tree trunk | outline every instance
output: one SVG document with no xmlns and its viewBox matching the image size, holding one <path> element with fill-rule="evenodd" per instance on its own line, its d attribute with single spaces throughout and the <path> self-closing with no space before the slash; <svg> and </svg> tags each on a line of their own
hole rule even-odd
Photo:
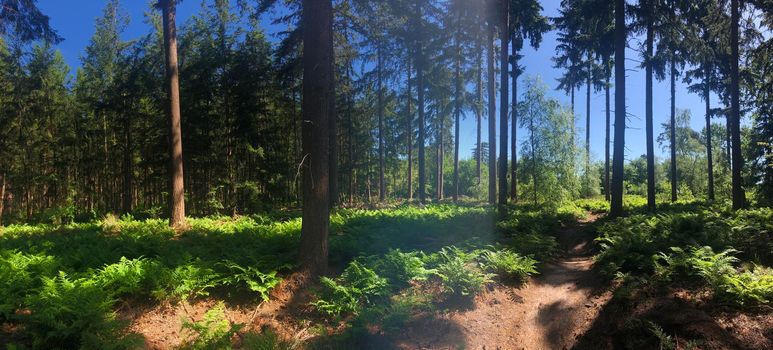
<svg viewBox="0 0 773 350">
<path fill-rule="evenodd" d="M 653 113 L 653 69 L 652 65 L 654 33 L 653 32 L 652 18 L 653 8 L 652 1 L 647 2 L 648 9 L 647 22 L 646 45 L 645 72 L 646 70 L 646 112 L 645 116 L 646 124 L 647 169 L 647 207 L 650 212 L 656 212 L 656 201 L 655 194 L 656 190 L 655 175 L 655 167 Z"/>
<path fill-rule="evenodd" d="M 455 40 L 456 51 L 455 70 L 455 83 L 454 130 L 454 136 L 453 140 L 454 144 L 454 156 L 453 179 L 453 200 L 454 202 L 458 201 L 459 191 L 459 154 L 460 122 L 462 98 L 462 90 L 461 65 L 462 65 L 461 58 L 462 54 L 458 35 L 458 31 Z M 457 24 L 460 20 L 460 14 L 457 14 Z"/>
<path fill-rule="evenodd" d="M 488 23 L 488 29 L 487 50 L 488 107 L 488 142 L 489 160 L 488 169 L 489 173 L 488 196 L 490 205 L 496 203 L 497 184 L 496 180 L 497 176 L 496 157 L 496 88 L 494 58 L 494 34 L 496 29 L 493 23 Z"/>
<path fill-rule="evenodd" d="M 589 53 L 588 58 L 588 75 L 586 85 L 586 121 L 585 154 L 585 176 L 590 176 L 590 116 L 591 110 L 590 106 L 591 100 L 592 67 L 591 55 Z"/>
<path fill-rule="evenodd" d="M 709 79 L 710 69 L 706 63 L 704 86 L 705 114 L 706 128 L 707 168 L 708 176 L 708 201 L 715 201 L 714 184 L 714 174 L 713 165 L 712 144 L 711 118 L 710 99 L 710 86 Z"/>
<path fill-rule="evenodd" d="M 731 0 L 731 84 L 730 88 L 731 102 L 731 113 L 730 120 L 731 132 L 732 180 L 732 200 L 734 209 L 740 209 L 746 207 L 746 200 L 743 185 L 742 171 L 743 165 L 743 159 L 741 147 L 740 128 L 739 63 L 739 0 Z"/>
<path fill-rule="evenodd" d="M 377 105 L 378 113 L 378 141 L 379 163 L 379 201 L 382 202 L 385 200 L 385 182 L 384 173 L 385 169 L 383 128 L 384 128 L 384 111 L 382 65 L 382 50 L 379 42 L 377 50 L 377 90 L 378 107 Z"/>
<path fill-rule="evenodd" d="M 476 42 L 476 50 L 477 54 L 476 61 L 476 96 L 477 100 L 475 105 L 476 121 L 476 163 L 477 185 L 480 186 L 482 179 L 482 158 L 483 154 L 481 149 L 482 139 L 482 118 L 483 90 L 482 57 L 483 53 L 480 36 Z"/>
<path fill-rule="evenodd" d="M 412 120 L 413 116 L 411 108 L 412 97 L 411 80 L 411 73 L 412 69 L 411 64 L 411 57 L 408 58 L 407 83 L 407 151 L 407 158 L 408 162 L 407 169 L 407 181 L 408 199 L 410 202 L 413 198 L 413 185 L 412 181 L 413 165 L 413 142 L 412 138 L 413 134 L 413 129 Z"/>
<path fill-rule="evenodd" d="M 0 225 L 2 225 L 3 221 L 3 217 L 5 209 L 5 202 L 7 183 L 7 177 L 6 173 L 2 173 L 1 175 L 0 173 Z"/>
<path fill-rule="evenodd" d="M 612 195 L 610 213 L 613 218 L 622 215 L 623 207 L 623 179 L 625 140 L 625 122 L 626 117 L 625 94 L 625 50 L 627 35 L 627 31 L 625 21 L 625 0 L 615 0 L 615 85 L 616 89 L 615 94 L 615 128 L 614 143 L 612 185 L 611 192 Z"/>
<path fill-rule="evenodd" d="M 424 107 L 423 54 L 422 29 L 421 21 L 422 17 L 421 0 L 417 0 L 416 5 L 416 20 L 418 21 L 416 31 L 417 31 L 416 54 L 417 83 L 418 125 L 419 132 L 418 137 L 418 164 L 419 168 L 418 171 L 419 183 L 418 194 L 420 203 L 424 204 L 426 200 L 425 195 L 426 180 L 425 169 L 425 132 Z"/>
<path fill-rule="evenodd" d="M 444 197 L 444 179 L 443 172 L 444 144 L 443 145 L 444 135 L 443 131 L 444 129 L 444 115 L 441 114 L 441 118 L 438 124 L 437 140 L 436 151 L 436 198 L 439 203 Z"/>
<path fill-rule="evenodd" d="M 610 92 L 611 68 L 609 62 L 609 57 L 605 57 L 604 60 L 606 67 L 605 97 L 605 145 L 604 186 L 605 198 L 608 202 L 611 196 L 610 195 L 610 130 L 611 120 L 610 116 L 611 112 L 610 107 Z"/>
<path fill-rule="evenodd" d="M 124 152 L 124 159 L 123 200 L 123 213 L 130 213 L 133 209 L 133 158 L 132 160 L 133 146 L 131 128 L 131 120 L 130 113 L 132 112 L 127 111 L 127 114 L 124 118 L 125 147 Z"/>
<path fill-rule="evenodd" d="M 336 97 L 336 79 L 335 51 L 332 43 L 329 47 L 331 78 L 330 76 L 329 103 L 329 128 L 328 132 L 329 144 L 329 204 L 330 208 L 334 208 L 338 203 L 339 199 L 338 182 L 338 141 L 337 120 Z M 334 21 L 333 14 L 333 10 L 330 13 L 330 20 L 331 26 Z"/>
<path fill-rule="evenodd" d="M 329 166 L 328 162 L 329 138 L 329 124 L 331 97 L 330 89 L 333 77 L 332 66 L 332 5 L 330 0 L 303 0 L 302 14 L 303 26 L 303 77 L 302 122 L 303 176 L 303 206 L 299 261 L 301 270 L 315 276 L 325 273 L 328 265 L 329 197 Z"/>
<path fill-rule="evenodd" d="M 670 133 L 671 153 L 671 201 L 674 202 L 677 200 L 677 175 L 676 152 L 676 122 L 675 99 L 675 80 L 676 70 L 674 61 L 672 57 L 670 64 L 670 79 L 671 101 L 671 115 L 670 119 L 671 127 Z"/>
<path fill-rule="evenodd" d="M 517 137 L 518 117 L 517 86 L 519 74 L 518 59 L 518 52 L 517 45 L 513 44 L 511 50 L 512 62 L 511 66 L 512 74 L 512 100 L 511 104 L 512 108 L 511 137 L 510 149 L 511 153 L 511 177 L 510 198 L 514 203 L 518 201 L 517 192 Z"/>
<path fill-rule="evenodd" d="M 165 46 L 168 104 L 169 122 L 170 130 L 169 134 L 170 148 L 170 226 L 177 228 L 183 226 L 185 222 L 184 183 L 180 105 L 179 86 L 179 73 L 178 69 L 176 28 L 175 24 L 176 8 L 175 0 L 160 0 L 163 14 L 163 30 Z"/>
<path fill-rule="evenodd" d="M 507 174 L 508 172 L 508 138 L 509 86 L 509 74 L 508 70 L 509 52 L 508 43 L 509 45 L 509 1 L 503 1 L 501 32 L 501 53 L 500 60 L 501 64 L 500 75 L 500 146 L 499 173 L 499 212 L 502 217 L 507 213 L 506 207 L 508 194 Z"/>
</svg>

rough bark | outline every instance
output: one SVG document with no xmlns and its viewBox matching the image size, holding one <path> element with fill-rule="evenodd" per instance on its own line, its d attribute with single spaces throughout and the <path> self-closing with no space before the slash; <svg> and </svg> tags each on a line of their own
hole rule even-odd
<svg viewBox="0 0 773 350">
<path fill-rule="evenodd" d="M 741 147 L 740 128 L 739 65 L 739 0 L 731 0 L 731 84 L 730 88 L 731 102 L 731 113 L 730 117 L 731 137 L 732 179 L 732 200 L 734 209 L 740 209 L 746 207 L 746 201 L 742 176 L 743 159 Z"/>
<path fill-rule="evenodd" d="M 608 202 L 611 198 L 610 191 L 610 136 L 611 114 L 610 103 L 611 67 L 609 67 L 609 57 L 605 57 L 604 61 L 607 66 L 605 88 L 605 147 L 604 172 L 604 186 L 605 198 Z"/>
<path fill-rule="evenodd" d="M 333 45 L 331 16 L 332 6 L 330 0 L 304 0 L 302 9 L 303 33 L 303 58 L 302 141 L 303 165 L 303 206 L 299 261 L 301 270 L 312 276 L 326 273 L 328 262 L 329 204 L 329 163 L 329 138 L 328 134 L 331 97 L 330 90 L 333 77 L 332 66 L 332 51 L 329 47 Z"/>
<path fill-rule="evenodd" d="M 412 67 L 411 66 L 412 61 L 410 57 L 408 59 L 407 82 L 407 151 L 408 155 L 407 156 L 408 163 L 407 170 L 407 181 L 408 199 L 409 201 L 413 199 L 413 167 L 413 142 L 412 138 L 413 134 L 413 124 L 412 126 L 413 114 L 411 108 L 412 97 L 411 76 Z"/>
<path fill-rule="evenodd" d="M 175 22 L 176 18 L 176 5 L 174 0 L 160 0 L 160 5 L 162 9 L 163 25 L 163 32 L 165 47 L 166 71 L 168 101 L 170 156 L 170 196 L 169 200 L 170 212 L 170 226 L 177 228 L 183 226 L 185 222 L 184 183 L 180 103 L 176 27 Z"/>
<path fill-rule="evenodd" d="M 477 185 L 480 186 L 482 179 L 482 149 L 481 151 L 482 134 L 483 84 L 482 72 L 483 68 L 483 51 L 480 37 L 476 42 L 476 50 L 477 54 L 476 61 L 476 96 L 477 100 L 475 105 L 476 121 L 476 163 Z"/>
<path fill-rule="evenodd" d="M 706 132 L 707 163 L 708 181 L 708 197 L 709 201 L 713 201 L 715 198 L 714 183 L 713 156 L 712 143 L 711 116 L 710 99 L 709 69 L 707 64 L 705 69 L 704 90 L 705 110 Z"/>
<path fill-rule="evenodd" d="M 498 202 L 500 215 L 506 214 L 506 207 L 508 195 L 508 185 L 507 181 L 508 165 L 508 136 L 509 132 L 508 128 L 509 98 L 509 74 L 508 70 L 509 54 L 509 35 L 510 31 L 509 24 L 509 1 L 504 1 L 503 4 L 500 35 L 501 35 L 501 51 L 500 60 L 501 64 L 500 75 L 500 139 L 499 178 L 499 191 Z"/>
<path fill-rule="evenodd" d="M 625 140 L 625 125 L 626 119 L 625 92 L 625 51 L 627 32 L 625 21 L 625 0 L 615 0 L 615 115 L 615 128 L 614 143 L 612 185 L 611 190 L 611 208 L 610 213 L 613 218 L 622 215 L 623 207 L 623 179 Z"/>
<path fill-rule="evenodd" d="M 418 129 L 418 167 L 419 165 L 418 174 L 419 182 L 418 195 L 420 203 L 425 203 L 426 189 L 425 158 L 425 108 L 424 103 L 423 50 L 421 20 L 422 17 L 421 0 L 416 1 L 416 19 L 418 22 L 416 28 L 416 61 L 417 79 Z"/>
<path fill-rule="evenodd" d="M 518 201 L 517 192 L 517 137 L 518 115 L 517 83 L 519 74 L 518 70 L 518 52 L 517 45 L 513 44 L 511 50 L 512 63 L 511 64 L 512 76 L 511 107 L 512 105 L 511 140 L 510 146 L 511 158 L 511 172 L 510 176 L 511 180 L 510 193 L 510 198 L 514 203 Z"/>
<path fill-rule="evenodd" d="M 671 112 L 670 121 L 671 127 L 670 131 L 671 171 L 671 201 L 674 202 L 677 200 L 677 190 L 678 186 L 677 181 L 676 147 L 676 120 L 675 97 L 675 80 L 676 70 L 673 58 L 670 63 L 670 81 L 671 103 Z"/>
<path fill-rule="evenodd" d="M 497 180 L 496 154 L 496 90 L 494 59 L 494 39 L 495 27 L 493 23 L 488 23 L 487 53 L 488 105 L 488 144 L 489 160 L 488 169 L 489 173 L 488 194 L 489 203 L 493 205 L 496 201 Z"/>
<path fill-rule="evenodd" d="M 655 178 L 654 143 L 653 108 L 653 69 L 651 60 L 653 56 L 653 26 L 651 20 L 653 9 L 652 1 L 648 1 L 647 3 L 650 14 L 648 14 L 646 40 L 646 47 L 645 70 L 646 78 L 645 89 L 646 99 L 645 97 L 646 109 L 645 117 L 646 123 L 646 136 L 647 158 L 647 202 L 648 210 L 652 212 L 656 210 L 655 192 L 656 188 Z"/>
<path fill-rule="evenodd" d="M 384 140 L 383 136 L 384 122 L 384 110 L 383 87 L 382 64 L 383 66 L 382 58 L 382 50 L 379 43 L 377 50 L 377 90 L 378 128 L 378 141 L 379 163 L 379 201 L 382 202 L 385 200 L 385 189 L 386 185 L 384 176 L 385 168 Z"/>
<path fill-rule="evenodd" d="M 454 128 L 454 136 L 453 140 L 454 144 L 454 156 L 453 179 L 453 199 L 456 203 L 458 199 L 459 193 L 459 149 L 460 127 L 460 120 L 462 104 L 462 96 L 463 90 L 461 72 L 462 56 L 459 35 L 458 31 L 455 40 L 456 51 L 455 70 L 455 81 Z M 457 21 L 460 21 L 459 16 L 461 15 L 457 13 Z"/>
</svg>

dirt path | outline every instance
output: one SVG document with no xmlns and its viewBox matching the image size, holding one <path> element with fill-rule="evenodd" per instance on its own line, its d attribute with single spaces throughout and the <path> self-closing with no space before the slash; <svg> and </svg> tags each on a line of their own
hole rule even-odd
<svg viewBox="0 0 773 350">
<path fill-rule="evenodd" d="M 577 338 L 591 326 L 601 308 L 611 296 L 601 290 L 604 284 L 592 269 L 591 237 L 581 229 L 596 218 L 592 217 L 587 220 L 561 230 L 557 237 L 564 253 L 557 261 L 542 267 L 541 274 L 520 288 L 498 285 L 477 298 L 474 305 L 468 310 L 448 312 L 436 318 L 426 320 L 424 324 L 414 324 L 411 331 L 404 334 L 403 341 L 397 344 L 400 349 L 455 349 L 459 348 L 472 349 L 570 349 L 575 343 Z"/>
</svg>

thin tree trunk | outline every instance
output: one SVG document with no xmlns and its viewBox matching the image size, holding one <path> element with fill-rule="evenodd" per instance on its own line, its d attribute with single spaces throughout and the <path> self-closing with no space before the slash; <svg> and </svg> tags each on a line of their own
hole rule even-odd
<svg viewBox="0 0 773 350">
<path fill-rule="evenodd" d="M 653 50 L 653 26 L 651 20 L 653 9 L 652 1 L 647 2 L 649 14 L 648 13 L 646 40 L 646 60 L 645 64 L 646 78 L 646 136 L 647 158 L 647 205 L 650 212 L 656 211 L 656 202 L 655 198 L 656 186 L 655 180 L 654 143 L 653 110 L 653 70 L 652 66 Z"/>
<path fill-rule="evenodd" d="M 615 0 L 615 85 L 616 89 L 615 94 L 615 127 L 612 184 L 612 193 L 610 213 L 613 218 L 622 215 L 623 207 L 623 179 L 625 140 L 625 120 L 626 116 L 625 95 L 625 49 L 627 37 L 627 31 L 625 21 L 625 0 Z"/>
<path fill-rule="evenodd" d="M 443 169 L 444 147 L 443 141 L 444 141 L 444 115 L 441 114 L 441 118 L 438 124 L 437 142 L 436 149 L 436 197 L 439 202 L 444 198 L 444 178 Z"/>
<path fill-rule="evenodd" d="M 460 122 L 462 98 L 462 88 L 461 68 L 462 62 L 460 42 L 458 31 L 455 40 L 456 51 L 455 70 L 455 84 L 454 129 L 454 136 L 453 140 L 454 144 L 454 156 L 453 179 L 453 200 L 454 202 L 458 201 L 459 193 L 459 154 Z M 460 22 L 460 14 L 457 12 L 457 22 Z"/>
<path fill-rule="evenodd" d="M 314 276 L 325 274 L 328 264 L 329 197 L 329 159 L 328 155 L 329 145 L 329 124 L 331 97 L 330 89 L 333 76 L 332 67 L 332 5 L 330 0 L 303 0 L 302 10 L 303 32 L 303 73 L 302 123 L 303 175 L 303 206 L 299 261 L 302 271 Z"/>
<path fill-rule="evenodd" d="M 179 73 L 178 69 L 176 28 L 175 24 L 176 10 L 175 0 L 160 0 L 163 14 L 163 30 L 165 46 L 168 104 L 168 110 L 170 121 L 170 130 L 169 134 L 170 148 L 170 226 L 177 228 L 183 226 L 185 222 L 184 183 L 180 105 L 179 86 Z"/>
<path fill-rule="evenodd" d="M 590 119 L 591 107 L 590 109 L 591 97 L 592 69 L 591 55 L 589 53 L 588 58 L 588 75 L 586 85 L 586 119 L 585 152 L 585 175 L 590 177 L 590 125 L 591 127 Z"/>
<path fill-rule="evenodd" d="M 506 207 L 508 194 L 507 174 L 508 172 L 508 138 L 509 86 L 509 74 L 508 70 L 509 52 L 509 1 L 503 1 L 501 32 L 501 53 L 500 60 L 501 64 L 500 75 L 500 146 L 499 173 L 499 212 L 502 217 L 508 212 Z"/>
<path fill-rule="evenodd" d="M 512 64 L 511 63 L 512 77 L 512 102 L 511 100 L 512 111 L 511 134 L 512 134 L 510 146 L 511 156 L 511 177 L 510 198 L 514 203 L 518 201 L 517 192 L 517 135 L 518 113 L 517 86 L 519 73 L 518 60 L 518 52 L 517 45 L 513 44 L 511 48 Z"/>
<path fill-rule="evenodd" d="M 425 171 L 425 138 L 424 101 L 423 54 L 422 29 L 421 21 L 422 17 L 421 0 L 417 0 L 416 5 L 416 19 L 418 22 L 416 30 L 417 32 L 416 53 L 417 84 L 418 124 L 419 133 L 418 138 L 418 158 L 419 156 L 418 164 L 419 168 L 418 170 L 419 184 L 418 193 L 420 203 L 424 204 L 426 200 L 425 195 L 426 180 Z"/>
<path fill-rule="evenodd" d="M 706 66 L 704 84 L 704 96 L 706 111 L 705 109 L 706 132 L 707 165 L 708 179 L 708 197 L 709 201 L 715 201 L 714 184 L 714 174 L 713 165 L 712 144 L 711 118 L 710 99 L 710 87 L 709 78 L 710 70 L 707 63 Z"/>
<path fill-rule="evenodd" d="M 124 155 L 124 173 L 123 186 L 124 184 L 123 193 L 123 213 L 131 213 L 133 202 L 133 161 L 132 157 L 133 149 L 133 144 L 131 128 L 131 118 L 129 113 L 124 119 L 125 146 Z"/>
<path fill-rule="evenodd" d="M 377 81 L 378 125 L 378 141 L 379 163 L 379 201 L 382 202 L 385 200 L 385 189 L 386 185 L 384 175 L 385 168 L 384 141 L 383 135 L 384 121 L 384 111 L 382 66 L 382 50 L 379 42 L 377 50 Z"/>
<path fill-rule="evenodd" d="M 488 169 L 489 173 L 488 196 L 490 204 L 494 204 L 496 200 L 497 183 L 496 150 L 496 88 L 494 58 L 494 34 L 496 29 L 493 23 L 488 23 L 488 30 L 487 48 L 488 92 L 488 134 L 489 160 Z"/>
<path fill-rule="evenodd" d="M 477 54 L 476 59 L 476 96 L 477 100 L 475 105 L 476 121 L 476 163 L 477 185 L 480 186 L 482 179 L 482 158 L 483 154 L 481 149 L 482 139 L 482 118 L 483 90 L 482 67 L 483 53 L 480 36 L 476 42 L 476 50 Z"/>
<path fill-rule="evenodd" d="M 5 202 L 7 183 L 7 175 L 4 171 L 0 176 L 0 225 L 2 225 L 3 221 L 3 217 L 5 209 Z"/>
<path fill-rule="evenodd" d="M 670 133 L 671 153 L 671 201 L 674 202 L 677 200 L 677 190 L 678 186 L 677 181 L 676 147 L 676 122 L 675 99 L 675 80 L 676 70 L 674 61 L 672 57 L 670 64 L 670 79 L 671 101 L 671 115 L 670 119 L 671 127 Z"/>
<path fill-rule="evenodd" d="M 605 198 L 608 202 L 611 196 L 610 195 L 610 130 L 611 120 L 610 116 L 611 112 L 610 107 L 610 92 L 611 68 L 609 62 L 609 57 L 605 57 L 604 60 L 606 67 L 605 98 L 605 161 L 604 186 Z"/>
<path fill-rule="evenodd" d="M 734 209 L 740 209 L 746 207 L 746 200 L 743 185 L 742 171 L 743 165 L 743 159 L 741 147 L 740 128 L 739 65 L 739 0 L 731 0 L 731 84 L 730 88 L 731 102 L 731 113 L 730 120 L 731 132 L 732 178 L 732 200 Z"/>
<path fill-rule="evenodd" d="M 412 69 L 411 64 L 411 58 L 408 56 L 407 85 L 407 148 L 408 152 L 407 157 L 408 161 L 407 172 L 408 199 L 410 202 L 413 198 L 413 185 L 412 181 L 413 177 L 412 175 L 413 171 L 413 142 L 412 138 L 413 134 L 413 127 L 412 123 L 413 115 L 411 108 L 412 97 L 411 95 L 412 91 L 411 86 L 411 73 Z"/>
</svg>

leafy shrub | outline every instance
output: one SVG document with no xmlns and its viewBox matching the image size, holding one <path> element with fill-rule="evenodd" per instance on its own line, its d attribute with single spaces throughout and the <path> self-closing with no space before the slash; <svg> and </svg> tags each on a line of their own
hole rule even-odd
<svg viewBox="0 0 773 350">
<path fill-rule="evenodd" d="M 594 213 L 601 213 L 608 212 L 610 208 L 610 203 L 602 198 L 584 198 L 582 199 L 575 200 L 574 204 L 578 207 L 584 210 Z"/>
<path fill-rule="evenodd" d="M 163 272 L 162 268 L 158 262 L 144 258 L 130 259 L 123 257 L 118 263 L 107 265 L 94 273 L 94 281 L 105 290 L 110 292 L 113 296 L 128 296 L 149 294 L 154 288 L 155 277 Z"/>
<path fill-rule="evenodd" d="M 54 268 L 54 258 L 43 254 L 27 254 L 17 251 L 0 251 L 0 319 L 8 319 L 23 302 L 24 296 L 31 291 L 36 289 L 41 285 L 40 276 L 51 273 Z"/>
<path fill-rule="evenodd" d="M 380 257 L 371 257 L 368 261 L 368 265 L 381 276 L 387 279 L 391 287 L 399 289 L 408 285 L 410 281 L 417 280 L 425 280 L 431 271 L 425 268 L 423 259 L 424 255 L 420 252 L 410 252 L 406 253 L 402 252 L 398 249 L 391 250 L 386 254 Z"/>
<path fill-rule="evenodd" d="M 492 272 L 503 278 L 513 280 L 519 282 L 523 282 L 528 277 L 534 274 L 538 273 L 536 269 L 536 260 L 528 257 L 524 257 L 508 249 L 502 249 L 496 250 L 492 249 L 483 251 L 481 255 L 482 265 L 485 270 Z"/>
<path fill-rule="evenodd" d="M 267 274 L 260 271 L 256 268 L 251 266 L 243 267 L 231 261 L 227 261 L 223 264 L 229 269 L 230 273 L 220 281 L 224 284 L 235 286 L 243 285 L 253 292 L 257 292 L 263 301 L 269 301 L 269 293 L 274 287 L 280 283 L 281 279 L 276 275 L 276 271 Z"/>
<path fill-rule="evenodd" d="M 198 350 L 212 350 L 231 349 L 232 344 L 231 340 L 244 325 L 238 324 L 233 324 L 226 318 L 224 304 L 221 302 L 214 307 L 206 312 L 202 320 L 194 322 L 195 321 L 185 320 L 182 325 L 182 330 L 192 333 L 193 339 L 185 343 L 182 347 L 183 349 Z"/>
<path fill-rule="evenodd" d="M 530 256 L 540 260 L 546 260 L 554 256 L 558 250 L 558 243 L 554 236 L 531 232 L 512 235 L 509 239 L 508 244 L 515 251 L 524 256 Z"/>
<path fill-rule="evenodd" d="M 220 276 L 211 268 L 199 261 L 194 262 L 178 266 L 172 270 L 168 270 L 162 278 L 165 281 L 160 289 L 154 291 L 154 295 L 159 299 L 170 298 L 189 298 L 209 295 L 209 289 L 216 287 Z"/>
<path fill-rule="evenodd" d="M 35 348 L 82 348 L 99 349 L 136 347 L 136 338 L 123 336 L 123 324 L 117 320 L 112 309 L 113 301 L 100 285 L 89 279 L 70 279 L 65 273 L 54 278 L 43 278 L 43 285 L 38 293 L 28 296 L 26 303 L 30 313 L 22 317 L 26 330 L 32 337 Z"/>
<path fill-rule="evenodd" d="M 362 305 L 367 305 L 372 304 L 380 298 L 385 297 L 388 287 L 388 283 L 386 279 L 381 277 L 358 261 L 352 261 L 344 271 L 340 277 L 335 280 L 323 276 L 320 280 L 322 287 L 318 294 L 318 300 L 312 303 L 320 312 L 333 316 L 338 316 L 348 313 L 357 315 L 361 310 Z"/>
<path fill-rule="evenodd" d="M 435 272 L 442 282 L 443 287 L 446 293 L 452 296 L 457 297 L 465 296 L 466 297 L 473 296 L 482 290 L 485 284 L 491 281 L 492 275 L 484 273 L 473 261 L 475 256 L 471 254 L 465 253 L 455 247 L 444 248 L 439 254 L 444 261 L 438 265 Z"/>
</svg>

